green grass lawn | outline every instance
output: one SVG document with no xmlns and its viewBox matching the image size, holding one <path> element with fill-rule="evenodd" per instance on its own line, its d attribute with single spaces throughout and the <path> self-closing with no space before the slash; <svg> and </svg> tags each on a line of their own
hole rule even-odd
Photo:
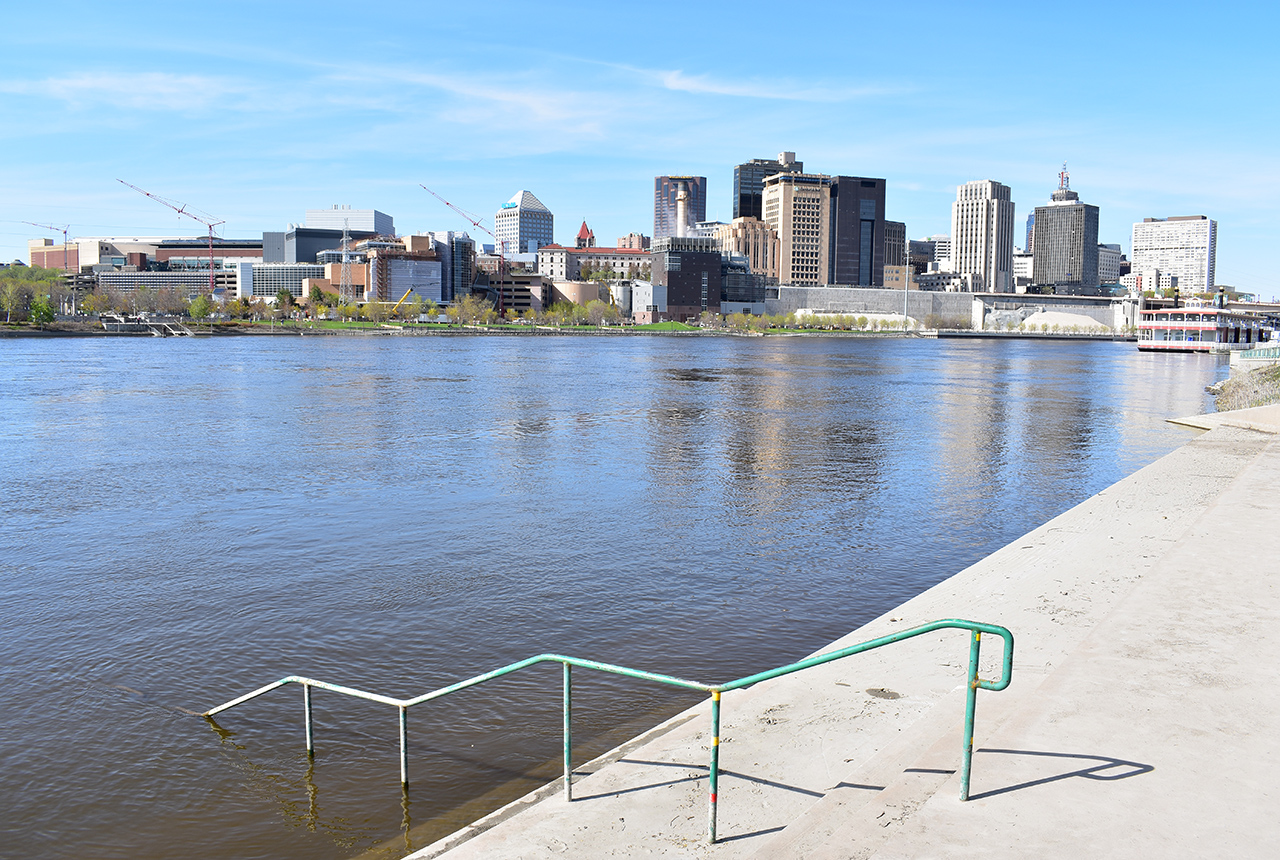
<svg viewBox="0 0 1280 860">
<path fill-rule="evenodd" d="M 634 326 L 633 329 L 639 331 L 698 331 L 697 327 L 674 321 L 661 322 Z"/>
</svg>

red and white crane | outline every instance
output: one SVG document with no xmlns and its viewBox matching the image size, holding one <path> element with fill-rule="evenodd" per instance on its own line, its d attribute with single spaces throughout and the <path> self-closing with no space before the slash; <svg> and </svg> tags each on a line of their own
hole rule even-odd
<svg viewBox="0 0 1280 860">
<path fill-rule="evenodd" d="M 59 226 L 42 224 L 28 221 L 22 222 L 55 233 L 60 232 L 64 235 L 63 250 L 63 264 L 62 269 L 64 276 L 69 273 L 68 234 L 70 225 Z M 72 313 L 75 313 L 77 300 L 75 287 L 76 281 L 73 277 L 70 282 L 71 290 L 71 305 Z"/>
<path fill-rule="evenodd" d="M 187 204 L 181 204 L 164 198 L 124 181 L 117 179 L 120 183 L 127 186 L 173 210 L 181 216 L 185 216 L 206 226 L 208 230 L 209 264 L 209 291 L 212 295 L 215 286 L 214 255 L 213 241 L 214 237 L 214 227 L 225 223 L 224 220 L 213 221 L 208 218 L 194 213 Z"/>
<path fill-rule="evenodd" d="M 68 233 L 70 225 L 58 226 L 42 224 L 28 221 L 22 222 L 55 233 L 60 232 L 64 235 L 63 250 L 63 269 L 64 273 L 68 271 Z"/>
<path fill-rule="evenodd" d="M 478 218 L 460 207 L 450 202 L 426 186 L 420 183 L 421 187 L 464 218 L 475 227 L 491 236 L 495 241 L 495 249 L 498 253 L 499 259 L 497 295 L 498 299 L 498 312 L 500 316 L 504 311 L 502 285 L 506 278 L 506 268 L 503 242 L 490 230 L 482 224 Z"/>
</svg>

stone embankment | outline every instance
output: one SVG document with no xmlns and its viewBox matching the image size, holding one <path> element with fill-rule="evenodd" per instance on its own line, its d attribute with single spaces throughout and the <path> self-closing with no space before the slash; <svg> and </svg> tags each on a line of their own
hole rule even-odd
<svg viewBox="0 0 1280 860">
<path fill-rule="evenodd" d="M 1280 403 L 1280 364 L 1272 364 L 1236 374 L 1212 387 L 1211 391 L 1215 394 L 1215 406 L 1221 412 L 1264 406 Z"/>
<path fill-rule="evenodd" d="M 1280 762 L 1280 694 L 1275 685 L 1280 639 L 1280 406 L 1187 419 L 1209 432 L 828 647 L 837 648 L 944 617 L 961 617 L 1008 626 L 1017 638 L 1013 684 L 1005 691 L 979 693 L 970 801 L 958 800 L 967 637 L 962 631 L 938 632 L 724 695 L 718 844 L 706 844 L 709 707 L 703 705 L 679 715 L 601 760 L 579 768 L 573 803 L 553 784 L 412 855 L 415 860 L 508 857 L 723 857 L 727 858 L 1271 856 L 1280 836 L 1274 775 Z M 999 640 L 984 647 L 983 677 L 996 677 Z"/>
</svg>

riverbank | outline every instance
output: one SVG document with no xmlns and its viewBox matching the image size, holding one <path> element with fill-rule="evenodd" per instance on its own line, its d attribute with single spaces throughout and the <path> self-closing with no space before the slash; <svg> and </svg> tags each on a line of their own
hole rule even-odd
<svg viewBox="0 0 1280 860">
<path fill-rule="evenodd" d="M 1233 375 L 1209 390 L 1215 395 L 1215 405 L 1221 411 L 1246 409 L 1280 403 L 1280 364 L 1266 367 L 1259 367 L 1241 374 Z"/>
<path fill-rule="evenodd" d="M 410 856 L 424 858 L 608 856 L 767 857 L 1069 856 L 1181 854 L 1192 844 L 1225 856 L 1263 856 L 1279 833 L 1269 789 L 1277 758 L 1271 739 L 1280 729 L 1277 694 L 1263 683 L 1280 654 L 1280 594 L 1271 575 L 1280 544 L 1271 525 L 1280 514 L 1280 406 L 1212 417 L 1214 429 L 829 646 L 832 650 L 939 618 L 960 617 L 1008 626 L 1017 638 L 1013 683 L 1007 691 L 979 693 L 971 801 L 957 801 L 966 638 L 962 632 L 923 637 L 724 695 L 718 845 L 705 843 L 709 705 L 694 707 L 579 772 L 572 804 L 555 783 Z M 984 677 L 994 677 L 998 642 L 984 652 Z"/>
<path fill-rule="evenodd" d="M 228 322 L 186 324 L 196 336 L 284 336 L 358 336 L 379 337 L 402 336 L 574 336 L 750 337 L 789 336 L 889 338 L 938 336 L 934 331 L 866 330 L 833 328 L 749 330 L 725 328 L 702 328 L 683 326 L 671 330 L 660 325 L 559 326 L 510 324 L 494 325 L 464 324 L 375 324 Z M 0 325 L 0 338 L 121 337 L 153 337 L 150 331 L 107 331 L 97 322 L 56 322 L 40 328 L 23 324 Z"/>
</svg>

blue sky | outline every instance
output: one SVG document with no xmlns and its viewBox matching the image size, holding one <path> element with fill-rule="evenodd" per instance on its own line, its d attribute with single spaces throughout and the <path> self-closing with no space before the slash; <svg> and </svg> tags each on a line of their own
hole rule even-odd
<svg viewBox="0 0 1280 860">
<path fill-rule="evenodd" d="M 1147 216 L 1205 214 L 1219 221 L 1217 281 L 1270 296 L 1280 294 L 1271 261 L 1278 201 L 1276 7 L 1261 3 L 895 4 L 840 3 L 432 4 L 401 6 L 224 2 L 217 4 L 30 4 L 6 10 L 0 65 L 0 259 L 26 258 L 26 240 L 45 234 L 22 221 L 65 224 L 77 235 L 195 234 L 202 229 L 114 181 L 118 178 L 225 219 L 222 236 L 251 237 L 303 220 L 305 209 L 342 204 L 390 212 L 400 233 L 470 227 L 418 186 L 420 182 L 486 219 L 520 188 L 531 190 L 555 213 L 557 241 L 570 241 L 585 217 L 603 245 L 632 230 L 651 234 L 653 176 L 693 173 L 709 177 L 708 218 L 730 219 L 733 164 L 793 149 L 811 172 L 886 177 L 888 217 L 905 221 L 911 238 L 947 232 L 956 184 L 990 178 L 1011 185 L 1019 222 L 1051 193 L 1064 160 L 1080 198 L 1101 208 L 1100 241 L 1129 245 L 1131 223 Z"/>
</svg>

